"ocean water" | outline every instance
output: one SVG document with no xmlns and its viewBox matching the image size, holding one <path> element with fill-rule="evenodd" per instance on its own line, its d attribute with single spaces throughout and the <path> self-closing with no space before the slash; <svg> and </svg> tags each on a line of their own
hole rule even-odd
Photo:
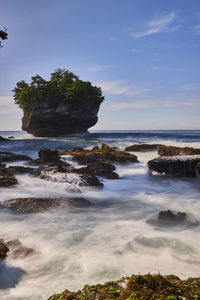
<svg viewBox="0 0 200 300">
<path fill-rule="evenodd" d="M 19 215 L 0 211 L 0 237 L 6 240 L 19 239 L 26 246 L 35 249 L 36 253 L 30 257 L 14 259 L 9 257 L 0 270 L 0 300 L 7 300 L 45 300 L 52 294 L 60 292 L 65 289 L 74 290 L 81 289 L 84 285 L 118 279 L 123 276 L 141 273 L 150 273 L 175 274 L 183 278 L 200 275 L 200 179 L 167 178 L 163 176 L 149 176 L 146 164 L 149 160 L 158 156 L 155 150 L 151 152 L 137 152 L 139 164 L 117 164 L 117 171 L 121 178 L 117 180 L 102 179 L 104 185 L 103 189 L 84 187 L 77 187 L 76 178 L 71 178 L 71 184 L 63 182 L 58 176 L 57 181 L 49 181 L 25 175 L 18 175 L 19 186 L 9 188 L 0 188 L 0 201 L 21 197 L 84 197 L 97 205 L 89 208 L 58 210 L 43 213 Z M 200 148 L 200 131 L 91 131 L 89 134 L 58 138 L 36 138 L 23 132 L 0 132 L 0 136 L 8 137 L 13 136 L 11 141 L 0 143 L 0 150 L 29 155 L 33 158 L 37 158 L 39 149 L 46 147 L 61 150 L 77 147 L 91 148 L 104 142 L 122 149 L 134 143 L 161 143 L 166 145 L 187 146 Z M 158 211 L 168 209 L 185 212 L 189 215 L 188 222 L 177 226 L 164 226 L 156 222 Z M 10 164 L 25 165 L 25 162 L 15 162 Z"/>
</svg>

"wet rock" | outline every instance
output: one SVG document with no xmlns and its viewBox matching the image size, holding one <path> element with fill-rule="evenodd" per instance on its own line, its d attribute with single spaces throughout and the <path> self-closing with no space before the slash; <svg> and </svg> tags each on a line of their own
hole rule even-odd
<svg viewBox="0 0 200 300">
<path fill-rule="evenodd" d="M 0 152 L 0 162 L 6 162 L 21 161 L 32 161 L 32 160 L 29 156 L 17 154 L 12 153 L 8 152 Z"/>
<path fill-rule="evenodd" d="M 123 151 L 117 151 L 105 144 L 102 144 L 101 148 L 97 147 L 98 146 L 95 147 L 91 150 L 77 151 L 76 149 L 71 151 L 63 151 L 58 154 L 63 155 L 70 155 L 79 163 L 85 165 L 98 162 L 102 160 L 107 162 L 120 163 L 134 163 L 138 162 L 137 160 L 137 156 L 134 155 Z"/>
<path fill-rule="evenodd" d="M 158 149 L 158 147 L 164 146 L 160 144 L 135 144 L 133 145 L 132 145 L 128 147 L 125 148 L 125 151 L 141 152 L 153 151 Z"/>
<path fill-rule="evenodd" d="M 18 183 L 16 179 L 13 175 L 11 171 L 7 170 L 9 169 L 5 167 L 5 165 L 0 164 L 0 187 L 8 187 L 14 185 L 16 185 Z"/>
<path fill-rule="evenodd" d="M 200 162 L 200 156 L 194 157 L 196 156 L 188 157 L 190 156 L 184 157 L 186 156 L 182 157 L 181 156 L 179 157 L 163 157 L 154 159 L 148 162 L 148 166 L 150 171 L 154 171 L 160 174 L 163 174 L 174 177 L 174 176 L 189 177 L 196 177 L 197 174 L 196 169 L 197 164 Z"/>
<path fill-rule="evenodd" d="M 200 162 L 196 164 L 198 165 L 195 166 L 196 172 L 196 174 L 199 178 L 200 176 Z"/>
<path fill-rule="evenodd" d="M 34 249 L 23 246 L 21 242 L 17 239 L 14 240 L 10 240 L 5 242 L 3 239 L 2 242 L 6 244 L 9 248 L 9 254 L 8 252 L 9 257 L 11 257 L 15 259 L 20 258 L 25 258 L 30 256 L 36 253 Z"/>
<path fill-rule="evenodd" d="M 7 254 L 9 251 L 9 249 L 6 244 L 4 244 L 1 240 L 0 243 L 0 263 L 4 260 L 6 259 L 7 255 Z"/>
<path fill-rule="evenodd" d="M 5 141 L 7 140 L 1 136 L 0 137 L 0 142 Z"/>
<path fill-rule="evenodd" d="M 13 174 L 27 174 L 37 176 L 41 173 L 40 172 L 37 168 L 33 168 L 21 166 L 10 166 L 6 169 L 9 169 L 7 170 Z"/>
<path fill-rule="evenodd" d="M 44 148 L 40 150 L 38 154 L 39 156 L 40 161 L 44 163 L 48 163 L 51 162 L 56 163 L 60 162 L 60 159 L 59 154 L 57 150 L 53 150 L 45 148 Z"/>
<path fill-rule="evenodd" d="M 88 207 L 92 205 L 93 204 L 89 201 L 83 198 L 19 198 L 15 199 L 7 200 L 0 204 L 0 208 L 3 209 L 8 209 L 14 212 L 21 213 L 40 213 L 46 211 L 50 209 L 61 208 L 65 208 Z"/>
<path fill-rule="evenodd" d="M 116 168 L 115 166 L 109 163 L 107 163 L 103 161 L 99 161 L 91 164 L 88 164 L 87 167 L 83 167 L 78 169 L 74 169 L 73 172 L 80 174 L 86 174 L 100 176 L 109 179 L 115 179 L 119 178 L 119 175 L 115 172 Z"/>
<path fill-rule="evenodd" d="M 158 219 L 161 221 L 179 222 L 182 222 L 186 220 L 187 218 L 187 214 L 182 212 L 174 213 L 170 210 L 165 210 L 167 211 L 160 211 L 158 215 Z"/>
<path fill-rule="evenodd" d="M 189 147 L 182 147 L 164 146 L 159 146 L 158 149 L 158 154 L 161 156 L 175 156 L 192 155 L 199 155 L 200 153 L 200 149 L 193 148 Z"/>
<path fill-rule="evenodd" d="M 82 181 L 81 185 L 92 186 L 99 187 L 103 187 L 103 183 L 99 181 L 99 179 L 94 175 L 82 175 L 81 177 Z"/>
</svg>

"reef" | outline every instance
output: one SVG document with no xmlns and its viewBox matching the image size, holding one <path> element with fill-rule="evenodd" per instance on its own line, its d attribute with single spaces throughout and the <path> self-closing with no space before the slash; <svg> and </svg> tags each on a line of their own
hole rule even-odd
<svg viewBox="0 0 200 300">
<path fill-rule="evenodd" d="M 123 300 L 173 300 L 191 299 L 196 300 L 200 299 L 200 278 L 189 278 L 186 280 L 180 280 L 177 276 L 171 275 L 163 276 L 159 274 L 153 275 L 147 274 L 145 275 L 134 275 L 115 281 L 106 282 L 105 284 L 90 285 L 86 285 L 83 289 L 76 292 L 71 292 L 68 290 L 63 291 L 65 292 L 59 294 L 55 294 L 48 298 L 48 300 L 89 300 L 93 299 L 104 300 L 112 300 L 116 299 Z"/>
<path fill-rule="evenodd" d="M 158 144 L 135 144 L 133 145 L 132 145 L 128 147 L 125 148 L 125 151 L 136 152 L 144 152 L 157 150 L 159 146 L 160 147 L 164 145 Z"/>
<path fill-rule="evenodd" d="M 29 156 L 17 154 L 12 153 L 8 152 L 0 152 L 0 163 L 2 162 L 6 162 L 21 161 L 32 161 L 32 160 Z"/>
<path fill-rule="evenodd" d="M 51 209 L 60 208 L 74 208 L 78 207 L 80 208 L 92 206 L 93 204 L 89 201 L 83 198 L 37 198 L 31 197 L 33 198 L 19 198 L 15 199 L 7 200 L 0 204 L 0 208 L 3 209 L 7 209 L 13 212 L 20 213 L 40 213 Z"/>
<path fill-rule="evenodd" d="M 164 146 L 159 146 L 158 149 L 158 154 L 161 156 L 175 156 L 192 155 L 196 155 L 200 154 L 200 149 L 193 148 L 189 147 L 182 147 Z"/>
<path fill-rule="evenodd" d="M 85 150 L 81 148 L 76 148 L 70 151 L 68 150 L 63 151 L 58 154 L 63 155 L 71 155 L 75 161 L 76 160 L 79 164 L 85 165 L 90 163 L 94 163 L 104 160 L 102 161 L 117 163 L 136 163 L 138 162 L 137 157 L 136 155 L 128 153 L 123 151 L 115 150 L 107 145 L 106 144 L 102 144 L 100 148 L 97 146 L 90 150 Z"/>
<path fill-rule="evenodd" d="M 198 164 L 200 161 L 200 157 L 199 155 L 197 156 L 186 156 L 180 157 L 182 156 L 166 157 L 162 157 L 154 159 L 148 162 L 148 166 L 150 171 L 154 171 L 160 174 L 163 174 L 174 177 L 174 176 L 189 177 L 195 177 L 197 176 L 197 172 Z"/>
</svg>

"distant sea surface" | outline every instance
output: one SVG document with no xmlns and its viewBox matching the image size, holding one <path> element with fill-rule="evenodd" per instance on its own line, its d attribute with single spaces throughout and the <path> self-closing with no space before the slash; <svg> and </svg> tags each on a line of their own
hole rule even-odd
<svg viewBox="0 0 200 300">
<path fill-rule="evenodd" d="M 75 290 L 82 288 L 84 284 L 90 284 L 118 279 L 123 276 L 141 273 L 148 273 L 175 274 L 182 278 L 200 276 L 200 179 L 168 178 L 159 175 L 149 176 L 146 162 L 158 156 L 156 151 L 134 153 L 138 156 L 139 164 L 121 164 L 116 166 L 116 172 L 120 175 L 120 179 L 116 180 L 100 179 L 105 184 L 102 189 L 87 187 L 78 187 L 71 177 L 71 182 L 65 183 L 59 177 L 53 181 L 49 181 L 27 175 L 16 175 L 19 183 L 16 187 L 8 188 L 0 188 L 0 201 L 21 197 L 84 197 L 97 205 L 91 208 L 48 211 L 43 213 L 24 215 L 11 214 L 6 211 L 0 211 L 0 238 L 7 240 L 19 239 L 25 246 L 36 249 L 36 254 L 30 257 L 14 259 L 10 257 L 0 271 L 0 300 L 46 300 L 50 295 L 63 291 L 64 289 Z M 39 149 L 44 148 L 63 150 L 78 147 L 90 149 L 95 146 L 104 143 L 122 149 L 136 143 L 156 143 L 175 146 L 200 148 L 200 130 L 134 131 L 91 131 L 87 134 L 50 138 L 38 138 L 21 131 L 0 131 L 0 136 L 9 137 L 8 141 L 0 142 L 0 151 L 29 155 L 33 158 L 37 158 Z M 188 221 L 182 225 L 172 226 L 161 226 L 157 220 L 158 211 L 169 209 L 175 212 L 181 211 L 188 214 Z M 13 162 L 8 165 L 25 165 L 25 162 Z"/>
</svg>

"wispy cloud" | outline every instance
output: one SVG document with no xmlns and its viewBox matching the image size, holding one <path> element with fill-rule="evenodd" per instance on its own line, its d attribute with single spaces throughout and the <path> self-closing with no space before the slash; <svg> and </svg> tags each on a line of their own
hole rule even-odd
<svg viewBox="0 0 200 300">
<path fill-rule="evenodd" d="M 154 101 L 150 101 L 148 102 L 133 102 L 131 103 L 123 102 L 111 105 L 108 105 L 103 108 L 106 110 L 115 110 L 132 109 L 149 109 L 153 108 L 157 106 L 157 103 Z"/>
<path fill-rule="evenodd" d="M 106 92 L 110 94 L 119 95 L 129 96 L 134 96 L 138 95 L 143 94 L 150 91 L 151 89 L 151 87 L 147 85 L 143 84 L 144 85 L 135 85 L 131 84 L 128 80 L 118 80 L 120 81 L 101 82 L 96 83 L 96 85 L 100 86 L 102 88 L 103 92 Z"/>
<path fill-rule="evenodd" d="M 104 65 L 92 64 L 87 67 L 86 68 L 87 71 L 90 72 L 99 72 L 107 70 L 113 67 L 113 65 Z"/>
<path fill-rule="evenodd" d="M 14 104 L 14 101 L 12 96 L 0 96 L 0 115 L 4 115 L 12 113 L 15 113 L 20 111 L 17 105 Z"/>
<path fill-rule="evenodd" d="M 146 72 L 158 71 L 161 70 L 159 71 L 174 72 L 185 72 L 189 71 L 189 69 L 177 68 L 162 67 L 158 66 L 153 66 L 153 67 L 146 69 Z"/>
<path fill-rule="evenodd" d="M 187 84 L 180 86 L 180 88 L 186 91 L 191 92 L 200 91 L 200 85 L 192 84 Z"/>
<path fill-rule="evenodd" d="M 198 24 L 192 27 L 193 34 L 194 33 L 199 35 L 200 33 L 200 24 Z"/>
<path fill-rule="evenodd" d="M 172 12 L 159 18 L 154 19 L 148 22 L 147 27 L 144 31 L 139 32 L 135 33 L 131 33 L 130 35 L 135 38 L 139 38 L 162 32 L 169 31 L 174 31 L 178 28 L 176 27 L 172 27 L 170 28 L 171 23 L 175 20 L 176 16 L 175 12 Z"/>
</svg>

